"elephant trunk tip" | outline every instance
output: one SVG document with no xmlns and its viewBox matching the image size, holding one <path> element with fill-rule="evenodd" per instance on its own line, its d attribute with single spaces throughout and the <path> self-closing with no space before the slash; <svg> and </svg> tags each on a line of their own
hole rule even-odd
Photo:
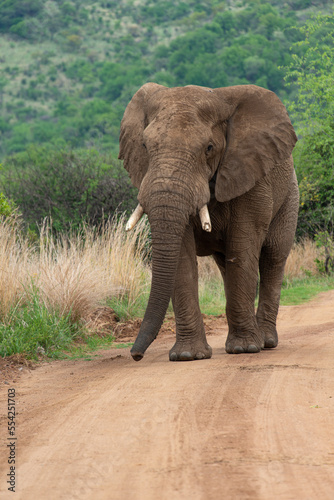
<svg viewBox="0 0 334 500">
<path fill-rule="evenodd" d="M 138 352 L 139 351 L 134 351 L 132 348 L 130 352 L 132 357 L 135 361 L 139 361 L 144 357 L 144 353 Z"/>
</svg>

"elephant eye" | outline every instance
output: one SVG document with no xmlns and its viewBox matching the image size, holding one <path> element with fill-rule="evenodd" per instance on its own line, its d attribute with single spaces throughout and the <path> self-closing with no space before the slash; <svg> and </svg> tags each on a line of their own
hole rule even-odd
<svg viewBox="0 0 334 500">
<path fill-rule="evenodd" d="M 213 145 L 211 144 L 209 144 L 207 148 L 207 153 L 211 152 L 213 149 Z"/>
<path fill-rule="evenodd" d="M 146 150 L 147 148 L 145 143 L 142 143 L 142 145 Z"/>
</svg>

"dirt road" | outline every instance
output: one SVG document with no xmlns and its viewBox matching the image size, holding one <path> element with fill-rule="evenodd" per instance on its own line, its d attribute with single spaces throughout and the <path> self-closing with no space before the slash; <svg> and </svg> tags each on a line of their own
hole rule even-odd
<svg viewBox="0 0 334 500">
<path fill-rule="evenodd" d="M 209 338 L 214 353 L 212 359 L 194 362 L 172 363 L 168 361 L 168 350 L 173 340 L 172 334 L 157 339 L 139 364 L 131 360 L 128 350 L 109 350 L 90 361 L 82 360 L 47 363 L 32 372 L 25 368 L 9 386 L 1 380 L 0 499 L 44 500 L 75 499 L 87 500 L 234 499 L 332 500 L 334 496 L 334 292 L 329 292 L 302 306 L 281 308 L 279 316 L 280 343 L 277 349 L 264 351 L 259 354 L 227 355 L 223 348 L 227 331 L 225 321 L 217 320 Z M 7 491 L 6 476 L 9 472 L 7 440 L 7 391 L 11 386 L 16 388 L 17 425 L 16 436 L 16 494 Z"/>
</svg>

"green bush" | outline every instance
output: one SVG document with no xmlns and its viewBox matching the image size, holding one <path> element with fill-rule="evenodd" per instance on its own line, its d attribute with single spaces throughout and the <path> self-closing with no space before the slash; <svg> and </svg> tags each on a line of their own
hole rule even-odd
<svg viewBox="0 0 334 500">
<path fill-rule="evenodd" d="M 9 202 L 6 198 L 2 192 L 0 192 L 0 217 L 2 216 L 9 217 L 12 215 L 15 208 L 13 204 L 14 203 Z"/>
<path fill-rule="evenodd" d="M 301 203 L 298 227 L 298 236 L 307 234 L 314 237 L 317 232 L 330 230 L 328 225 L 333 220 L 332 214 L 334 203 L 334 182 L 333 169 L 334 147 L 334 64 L 334 14 L 318 16 L 310 20 L 298 30 L 300 34 L 301 40 L 292 46 L 292 62 L 287 68 L 286 81 L 297 88 L 297 95 L 295 101 L 290 103 L 289 108 L 292 119 L 295 123 L 299 137 L 294 153 L 295 162 L 300 188 Z"/>
<path fill-rule="evenodd" d="M 24 25 L 24 18 L 27 16 L 36 16 L 42 10 L 43 6 L 43 0 L 0 0 L 0 10 L 1 14 L 0 19 L 0 31 L 6 32 L 11 28 L 19 25 L 23 23 Z M 19 32 L 17 34 L 21 35 Z"/>
<path fill-rule="evenodd" d="M 5 195 L 14 201 L 19 208 L 27 224 L 32 228 L 36 228 L 45 217 L 51 217 L 54 230 L 59 231 L 80 228 L 84 221 L 97 226 L 117 210 L 132 210 L 136 205 L 136 191 L 132 186 L 126 173 L 120 162 L 114 160 L 107 155 L 102 155 L 94 150 L 79 150 L 75 151 L 50 149 L 41 148 L 31 148 L 26 152 L 8 158 L 4 161 L 4 165 L 1 184 Z"/>
</svg>

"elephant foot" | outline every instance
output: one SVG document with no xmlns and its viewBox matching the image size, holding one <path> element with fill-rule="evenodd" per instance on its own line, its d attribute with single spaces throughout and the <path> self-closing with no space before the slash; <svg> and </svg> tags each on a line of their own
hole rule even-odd
<svg viewBox="0 0 334 500">
<path fill-rule="evenodd" d="M 276 325 L 261 317 L 262 316 L 257 316 L 257 320 L 258 326 L 263 336 L 264 340 L 264 344 L 263 348 L 267 348 L 271 349 L 277 347 L 278 343 L 278 336 L 276 328 Z"/>
<path fill-rule="evenodd" d="M 277 347 L 278 341 L 275 341 L 275 339 L 271 337 L 272 338 L 266 339 L 265 338 L 265 343 L 264 348 L 273 348 Z"/>
<path fill-rule="evenodd" d="M 190 343 L 180 342 L 180 341 L 175 343 L 175 344 L 169 353 L 169 357 L 170 361 L 187 361 L 207 359 L 211 358 L 212 354 L 212 348 L 206 343 L 198 342 Z"/>
<path fill-rule="evenodd" d="M 255 353 L 259 353 L 264 347 L 264 341 L 256 335 L 238 335 L 229 333 L 226 341 L 225 348 L 226 352 L 230 354 Z"/>
<path fill-rule="evenodd" d="M 278 343 L 278 336 L 276 328 L 269 328 L 271 329 L 266 329 L 264 332 L 264 348 L 273 348 L 277 347 Z"/>
</svg>

